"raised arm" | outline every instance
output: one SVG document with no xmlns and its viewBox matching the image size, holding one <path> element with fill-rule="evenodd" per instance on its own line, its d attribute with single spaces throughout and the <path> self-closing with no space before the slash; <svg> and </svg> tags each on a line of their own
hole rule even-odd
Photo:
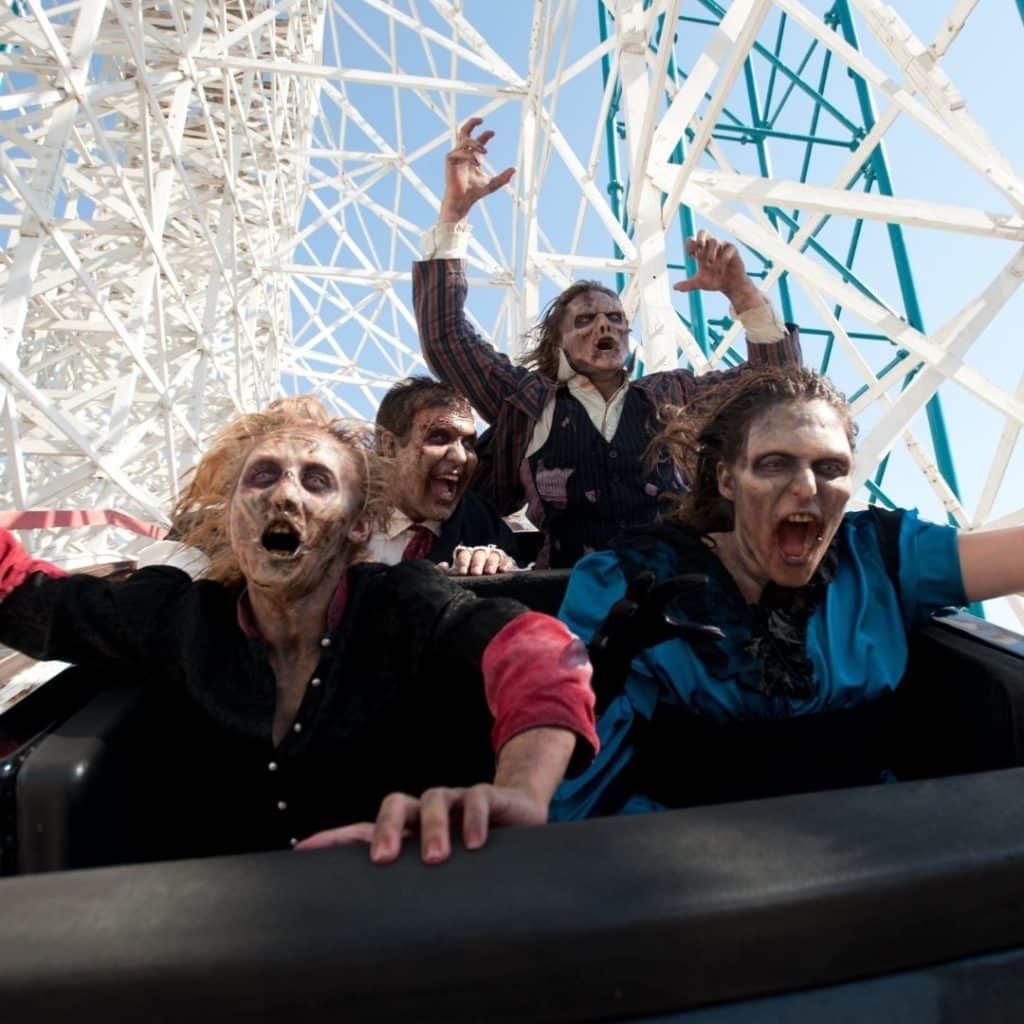
<svg viewBox="0 0 1024 1024">
<path fill-rule="evenodd" d="M 1024 593 L 1024 526 L 999 530 L 959 533 L 958 546 L 964 588 L 968 601 L 974 602 L 1017 593 Z"/>
<path fill-rule="evenodd" d="M 466 394 L 482 419 L 494 423 L 504 400 L 513 393 L 526 371 L 513 365 L 473 328 L 465 314 L 467 286 L 462 256 L 468 235 L 467 215 L 476 201 L 506 185 L 515 171 L 512 167 L 490 177 L 479 164 L 494 133 L 488 130 L 475 139 L 472 132 L 483 122 L 475 117 L 461 127 L 455 148 L 445 157 L 445 188 L 438 224 L 428 233 L 424 248 L 424 260 L 413 263 L 413 298 L 423 355 L 430 369 L 442 380 Z"/>
<path fill-rule="evenodd" d="M 741 321 L 746 331 L 748 344 L 748 363 L 755 366 L 800 365 L 803 359 L 796 326 L 782 323 L 769 302 L 748 275 L 735 245 L 721 242 L 702 229 L 695 238 L 687 240 L 687 253 L 698 262 L 697 272 L 691 277 L 674 285 L 674 289 L 683 293 L 700 290 L 721 292 L 729 301 L 733 312 Z M 711 382 L 716 376 L 708 374 L 698 380 Z"/>
<path fill-rule="evenodd" d="M 79 664 L 132 665 L 149 656 L 160 658 L 156 635 L 167 616 L 168 603 L 190 585 L 189 577 L 178 569 L 154 569 L 123 582 L 114 582 L 82 574 L 70 576 L 57 567 L 31 558 L 8 531 L 0 529 L 0 642 L 40 660 L 60 660 Z"/>
</svg>

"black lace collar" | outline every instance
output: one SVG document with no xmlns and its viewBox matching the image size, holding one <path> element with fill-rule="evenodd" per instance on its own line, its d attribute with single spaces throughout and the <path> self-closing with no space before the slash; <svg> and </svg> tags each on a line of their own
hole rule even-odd
<svg viewBox="0 0 1024 1024">
<path fill-rule="evenodd" d="M 734 681 L 745 688 L 766 696 L 805 699 L 814 694 L 813 666 L 807 655 L 807 628 L 810 617 L 823 600 L 839 561 L 839 533 L 833 541 L 808 584 L 791 590 L 769 582 L 756 605 L 748 605 L 732 577 L 704 537 L 691 528 L 672 522 L 625 533 L 613 546 L 628 580 L 643 571 L 654 571 L 659 582 L 679 573 L 692 572 L 708 574 L 708 586 L 687 598 L 686 613 L 695 620 L 719 626 L 725 634 L 725 639 L 690 644 L 711 675 L 719 679 Z"/>
</svg>

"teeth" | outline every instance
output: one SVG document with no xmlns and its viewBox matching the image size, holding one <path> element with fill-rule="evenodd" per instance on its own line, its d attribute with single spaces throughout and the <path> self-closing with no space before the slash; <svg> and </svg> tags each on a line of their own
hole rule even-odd
<svg viewBox="0 0 1024 1024">
<path fill-rule="evenodd" d="M 815 517 L 807 514 L 793 514 L 786 517 L 786 521 L 796 523 L 807 523 L 815 521 Z"/>
</svg>

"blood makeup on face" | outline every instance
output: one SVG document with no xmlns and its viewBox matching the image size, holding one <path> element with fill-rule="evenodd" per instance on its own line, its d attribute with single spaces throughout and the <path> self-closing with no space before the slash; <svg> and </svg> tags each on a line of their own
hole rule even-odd
<svg viewBox="0 0 1024 1024">
<path fill-rule="evenodd" d="M 750 425 L 744 451 L 732 467 L 719 469 L 719 485 L 723 495 L 734 502 L 734 530 L 727 542 L 744 576 L 764 584 L 770 579 L 781 586 L 798 587 L 809 581 L 839 526 L 852 490 L 852 452 L 841 415 L 827 403 L 818 399 L 810 402 L 794 402 L 772 407 Z"/>
<path fill-rule="evenodd" d="M 268 435 L 250 451 L 229 504 L 228 527 L 230 542 L 246 580 L 252 585 L 293 590 L 316 586 L 344 554 L 352 520 L 361 503 L 359 478 L 349 453 L 330 437 L 312 430 L 294 430 Z"/>
<path fill-rule="evenodd" d="M 405 441 L 396 441 L 395 458 L 396 492 L 395 503 L 412 522 L 445 521 L 451 516 L 466 490 L 477 464 L 475 424 L 469 412 L 458 407 L 432 406 L 417 411 Z"/>
<path fill-rule="evenodd" d="M 575 371 L 586 376 L 604 376 L 620 372 L 624 366 L 628 351 L 629 326 L 620 301 L 614 297 L 598 291 L 586 291 L 575 297 L 566 307 L 562 322 L 561 345 L 570 364 Z"/>
</svg>

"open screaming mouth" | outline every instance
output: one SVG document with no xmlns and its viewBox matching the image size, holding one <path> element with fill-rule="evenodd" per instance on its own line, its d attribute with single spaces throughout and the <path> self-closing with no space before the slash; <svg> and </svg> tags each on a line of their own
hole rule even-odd
<svg viewBox="0 0 1024 1024">
<path fill-rule="evenodd" d="M 804 562 L 823 538 L 823 523 L 815 516 L 808 514 L 793 514 L 784 518 L 777 526 L 776 532 L 780 554 L 786 563 L 797 564 Z"/>
<path fill-rule="evenodd" d="M 267 551 L 293 557 L 298 554 L 301 546 L 301 539 L 297 530 L 289 524 L 280 522 L 270 524 L 261 535 L 261 544 Z"/>
<path fill-rule="evenodd" d="M 457 492 L 459 485 L 459 478 L 446 476 L 436 476 L 431 478 L 432 488 L 437 496 L 444 500 L 453 500 Z"/>
</svg>

